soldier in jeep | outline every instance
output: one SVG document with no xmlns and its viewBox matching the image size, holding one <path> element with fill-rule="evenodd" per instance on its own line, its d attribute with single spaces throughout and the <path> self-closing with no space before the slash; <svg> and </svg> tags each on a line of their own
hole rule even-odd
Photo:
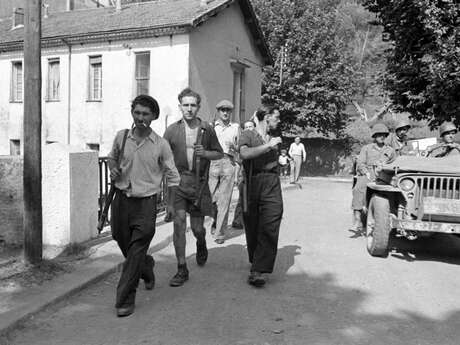
<svg viewBox="0 0 460 345">
<path fill-rule="evenodd" d="M 394 149 L 397 156 L 404 155 L 413 155 L 412 149 L 407 141 L 408 137 L 407 135 L 409 130 L 412 127 L 407 119 L 402 119 L 396 124 L 395 128 L 395 132 L 390 134 L 386 139 L 385 143 L 390 146 Z"/>
<path fill-rule="evenodd" d="M 454 142 L 454 138 L 457 131 L 457 127 L 451 122 L 444 122 L 440 127 L 440 135 L 442 142 L 431 146 L 424 152 L 424 156 L 429 157 L 442 157 L 460 154 L 460 144 Z"/>
</svg>

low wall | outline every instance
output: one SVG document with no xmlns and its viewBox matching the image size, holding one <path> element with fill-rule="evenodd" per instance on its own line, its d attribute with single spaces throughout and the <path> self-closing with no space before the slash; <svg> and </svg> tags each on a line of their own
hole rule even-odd
<svg viewBox="0 0 460 345">
<path fill-rule="evenodd" d="M 0 242 L 4 242 L 8 244 L 21 245 L 23 241 L 23 161 L 21 156 L 0 156 L 0 238 Z"/>
</svg>

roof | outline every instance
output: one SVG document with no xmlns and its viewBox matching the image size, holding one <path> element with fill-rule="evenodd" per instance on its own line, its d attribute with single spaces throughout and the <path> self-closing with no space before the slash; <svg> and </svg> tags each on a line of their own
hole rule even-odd
<svg viewBox="0 0 460 345">
<path fill-rule="evenodd" d="M 157 0 L 123 5 L 120 11 L 112 7 L 96 8 L 50 13 L 48 18 L 42 18 L 42 43 L 43 47 L 57 46 L 68 43 L 98 42 L 112 40 L 132 39 L 173 34 L 185 33 L 200 25 L 234 3 L 238 3 L 255 42 L 265 62 L 270 65 L 273 61 L 254 12 L 249 0 L 207 0 L 207 5 L 199 5 L 204 1 L 196 0 Z M 23 43 L 24 27 L 12 28 L 12 18 L 0 18 L 0 51 L 23 50 Z"/>
</svg>

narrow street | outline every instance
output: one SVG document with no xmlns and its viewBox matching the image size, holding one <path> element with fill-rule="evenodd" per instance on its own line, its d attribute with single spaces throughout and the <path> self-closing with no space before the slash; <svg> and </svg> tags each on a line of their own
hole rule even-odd
<svg viewBox="0 0 460 345">
<path fill-rule="evenodd" d="M 460 265 L 460 257 L 454 254 L 460 251 L 460 239 L 456 237 L 439 236 L 410 243 L 404 240 L 393 241 L 396 247 L 387 259 L 373 258 L 367 254 L 364 237 L 358 237 L 348 230 L 351 220 L 351 184 L 308 179 L 304 181 L 302 189 L 284 191 L 284 216 L 282 224 L 276 268 L 265 288 L 256 290 L 245 282 L 249 268 L 243 231 L 234 231 L 231 238 L 218 247 L 208 236 L 209 258 L 205 267 L 199 268 L 195 262 L 195 243 L 189 232 L 187 249 L 190 280 L 181 288 L 168 287 L 169 278 L 175 273 L 176 263 L 172 244 L 154 254 L 157 284 L 153 291 L 144 291 L 142 283 L 137 296 L 135 313 L 126 319 L 115 317 L 114 298 L 118 275 L 114 274 L 76 295 L 38 314 L 4 340 L 5 344 L 45 345 L 150 344 L 310 344 L 447 344 L 458 345 L 460 333 Z"/>
</svg>

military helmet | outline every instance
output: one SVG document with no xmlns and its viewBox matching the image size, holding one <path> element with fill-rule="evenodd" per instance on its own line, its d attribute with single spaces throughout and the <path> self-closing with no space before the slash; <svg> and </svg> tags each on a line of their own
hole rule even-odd
<svg viewBox="0 0 460 345">
<path fill-rule="evenodd" d="M 397 130 L 401 128 L 408 127 L 410 128 L 411 126 L 408 120 L 406 119 L 402 119 L 400 120 L 396 123 L 395 130 Z"/>
<path fill-rule="evenodd" d="M 373 137 L 377 134 L 381 133 L 384 134 L 389 135 L 389 131 L 388 127 L 385 124 L 379 123 L 373 126 L 371 130 L 371 136 Z"/>
<path fill-rule="evenodd" d="M 439 132 L 440 130 L 440 136 L 442 137 L 446 132 L 455 131 L 457 132 L 457 127 L 451 122 L 444 122 L 440 127 Z"/>
</svg>

